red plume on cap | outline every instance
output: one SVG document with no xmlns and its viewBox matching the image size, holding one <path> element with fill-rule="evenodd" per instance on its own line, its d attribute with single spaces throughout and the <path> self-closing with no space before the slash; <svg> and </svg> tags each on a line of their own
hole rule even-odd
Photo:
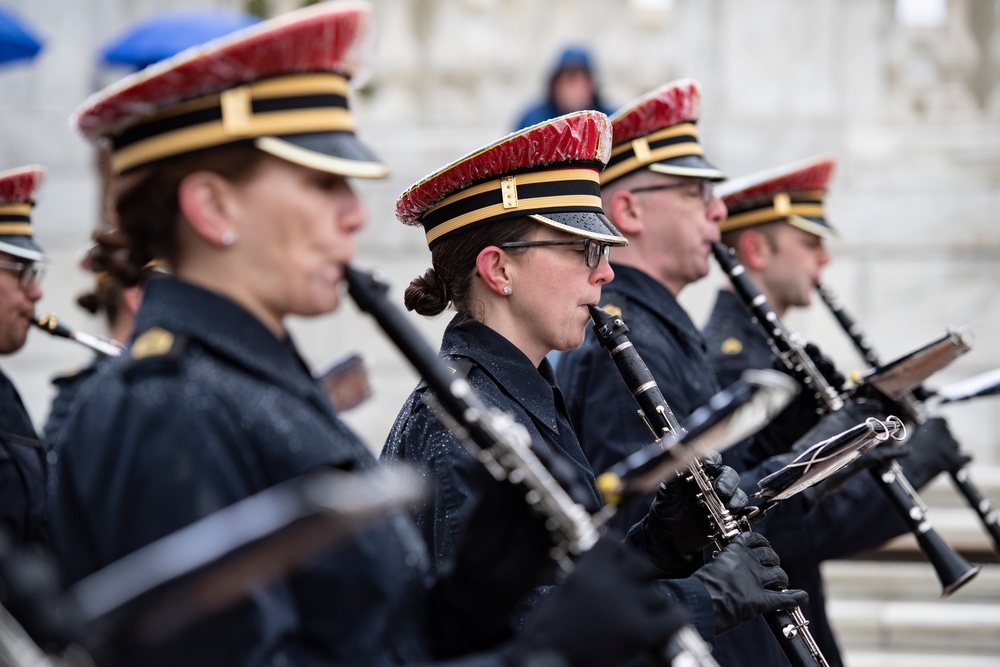
<svg viewBox="0 0 1000 667">
<path fill-rule="evenodd" d="M 613 132 L 613 146 L 685 121 L 696 121 L 700 114 L 700 105 L 701 95 L 699 82 L 689 79 L 682 79 L 662 86 L 630 103 L 611 116 Z"/>
<path fill-rule="evenodd" d="M 731 213 L 737 213 L 746 208 L 746 204 L 772 198 L 776 194 L 780 192 L 790 193 L 795 192 L 826 190 L 837 161 L 833 157 L 822 156 L 768 170 L 737 179 L 732 179 L 716 188 L 716 194 L 721 197 Z"/>
<path fill-rule="evenodd" d="M 33 165 L 0 172 L 0 204 L 31 202 L 34 193 L 44 180 L 45 172 L 44 167 Z"/>
<path fill-rule="evenodd" d="M 112 133 L 135 118 L 177 102 L 210 94 L 244 83 L 259 80 L 273 75 L 294 72 L 337 72 L 351 77 L 370 55 L 362 52 L 368 41 L 362 34 L 370 30 L 372 9 L 367 2 L 324 3 L 283 15 L 181 53 L 174 57 L 141 71 L 94 95 L 78 109 L 72 120 L 78 131 L 89 139 Z"/>
<path fill-rule="evenodd" d="M 555 164 L 577 161 L 597 163 L 602 166 L 607 162 L 610 146 L 610 122 L 603 113 L 592 111 L 581 111 L 544 122 L 509 135 L 490 145 L 467 155 L 433 173 L 412 186 L 398 197 L 395 210 L 397 218 L 406 225 L 419 225 L 424 212 L 451 194 L 478 182 L 506 174 L 521 172 Z"/>
</svg>

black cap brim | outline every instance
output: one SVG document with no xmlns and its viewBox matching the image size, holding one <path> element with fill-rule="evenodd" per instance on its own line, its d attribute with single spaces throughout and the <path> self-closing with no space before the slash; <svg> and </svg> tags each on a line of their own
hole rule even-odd
<svg viewBox="0 0 1000 667">
<path fill-rule="evenodd" d="M 621 246 L 627 245 L 628 241 L 603 213 L 588 212 L 555 212 L 551 213 L 532 214 L 527 217 L 564 232 L 603 242 L 610 245 Z"/>
<path fill-rule="evenodd" d="M 47 261 L 47 256 L 43 248 L 30 236 L 16 235 L 0 236 L 0 251 L 17 257 L 33 261 Z"/>
<path fill-rule="evenodd" d="M 316 133 L 260 137 L 254 140 L 258 149 L 290 162 L 321 171 L 356 178 L 377 179 L 386 177 L 389 173 L 388 167 L 365 145 L 351 132 L 320 132 Z"/>
</svg>

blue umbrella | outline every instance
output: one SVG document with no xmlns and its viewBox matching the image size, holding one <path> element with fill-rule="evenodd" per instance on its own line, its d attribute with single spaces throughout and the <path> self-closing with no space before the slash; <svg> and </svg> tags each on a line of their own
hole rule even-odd
<svg viewBox="0 0 1000 667">
<path fill-rule="evenodd" d="M 258 17 L 248 14 L 230 11 L 209 9 L 174 12 L 159 14 L 137 24 L 101 49 L 101 58 L 104 63 L 130 65 L 136 69 L 140 69 L 190 48 L 254 24 L 260 21 Z"/>
<path fill-rule="evenodd" d="M 23 59 L 33 58 L 42 48 L 42 42 L 28 26 L 23 23 L 18 17 L 8 10 L 0 8 L 0 63 Z"/>
</svg>

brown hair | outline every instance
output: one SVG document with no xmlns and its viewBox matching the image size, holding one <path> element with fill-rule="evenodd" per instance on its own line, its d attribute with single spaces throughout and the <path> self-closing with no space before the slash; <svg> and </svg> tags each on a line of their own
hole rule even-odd
<svg viewBox="0 0 1000 667">
<path fill-rule="evenodd" d="M 212 171 L 233 182 L 244 182 L 253 176 L 265 155 L 247 141 L 185 154 L 163 160 L 113 178 L 107 190 L 105 218 L 111 228 L 117 228 L 124 239 L 125 259 L 108 267 L 125 287 L 137 284 L 144 268 L 152 261 L 163 261 L 173 266 L 178 258 L 178 222 L 181 216 L 177 194 L 181 181 L 188 175 L 197 171 Z"/>
<path fill-rule="evenodd" d="M 482 319 L 481 305 L 473 301 L 470 294 L 470 282 L 476 271 L 476 260 L 481 250 L 492 245 L 522 240 L 539 227 L 539 223 L 525 217 L 511 222 L 493 223 L 452 234 L 439 242 L 432 250 L 432 267 L 411 282 L 404 292 L 404 304 L 407 309 L 427 317 L 439 315 L 451 304 L 456 311 L 474 319 Z M 513 253 L 524 252 L 526 247 L 507 250 Z"/>
</svg>

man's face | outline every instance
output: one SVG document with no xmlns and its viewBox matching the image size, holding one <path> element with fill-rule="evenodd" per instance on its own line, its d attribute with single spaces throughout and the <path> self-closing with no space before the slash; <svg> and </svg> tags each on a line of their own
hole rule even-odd
<svg viewBox="0 0 1000 667">
<path fill-rule="evenodd" d="M 712 193 L 712 183 L 704 179 L 653 174 L 631 189 L 636 198 L 642 220 L 645 251 L 649 265 L 655 272 L 656 276 L 675 296 L 686 286 L 709 274 L 709 257 L 713 244 L 720 240 L 719 224 L 726 218 L 726 206 Z"/>
<path fill-rule="evenodd" d="M 34 305 L 43 296 L 39 280 L 34 280 L 26 289 L 22 288 L 20 271 L 0 266 L 0 354 L 10 354 L 17 351 L 24 345 L 35 311 Z M 0 252 L 0 261 L 30 265 L 31 261 Z"/>
<path fill-rule="evenodd" d="M 830 262 L 830 255 L 821 237 L 802 230 L 789 224 L 777 223 L 764 231 L 765 241 L 768 245 L 768 260 L 762 273 L 762 279 L 775 305 L 783 307 L 804 307 L 809 305 L 817 284 L 820 280 L 823 267 Z"/>
</svg>

